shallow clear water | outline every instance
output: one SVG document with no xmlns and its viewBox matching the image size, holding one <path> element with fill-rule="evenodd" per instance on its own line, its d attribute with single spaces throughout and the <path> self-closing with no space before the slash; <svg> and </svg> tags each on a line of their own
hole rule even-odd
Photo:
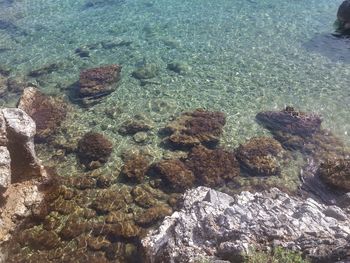
<svg viewBox="0 0 350 263">
<path fill-rule="evenodd" d="M 154 158 L 160 158 L 164 150 L 158 147 L 160 140 L 157 135 L 157 128 L 164 127 L 170 117 L 183 111 L 198 108 L 223 111 L 228 115 L 222 144 L 228 147 L 235 147 L 249 138 L 269 133 L 255 122 L 255 116 L 259 111 L 281 109 L 288 104 L 302 110 L 317 112 L 324 117 L 323 127 L 330 129 L 346 142 L 350 143 L 350 40 L 336 38 L 331 35 L 336 12 L 341 0 L 302 0 L 288 1 L 266 0 L 203 0 L 179 1 L 161 0 L 89 1 L 97 3 L 92 7 L 83 0 L 76 1 L 60 0 L 8 1 L 0 0 L 0 20 L 10 22 L 7 26 L 0 22 L 0 64 L 11 68 L 13 76 L 25 76 L 30 71 L 55 63 L 59 65 L 59 70 L 29 81 L 36 82 L 45 93 L 68 96 L 70 86 L 78 80 L 81 69 L 114 63 L 123 65 L 121 84 L 118 89 L 99 104 L 85 110 L 74 104 L 72 112 L 59 135 L 63 141 L 78 137 L 88 130 L 102 131 L 112 139 L 115 145 L 112 160 L 102 169 L 113 170 L 121 167 L 119 155 L 122 150 L 137 146 L 131 137 L 124 137 L 117 133 L 117 127 L 126 119 L 141 113 L 154 122 L 155 130 L 149 134 L 150 140 L 145 147 Z M 73 174 L 79 172 L 74 155 L 67 156 L 64 162 L 56 162 L 51 159 L 53 153 L 43 146 L 38 146 L 39 156 L 47 162 L 53 161 L 61 174 Z M 145 85 L 140 85 L 140 81 L 130 75 L 143 62 L 156 64 L 159 69 L 158 75 Z M 184 64 L 185 73 L 179 74 L 167 69 L 167 63 L 179 62 Z M 77 55 L 75 51 L 78 47 L 89 48 L 90 57 L 84 58 Z M 6 100 L 0 99 L 2 105 L 15 105 L 16 99 Z M 113 118 L 106 116 L 106 109 L 120 112 Z"/>
<path fill-rule="evenodd" d="M 350 116 L 347 111 L 350 100 L 349 78 L 350 70 L 349 41 L 331 38 L 332 27 L 339 1 L 248 1 L 244 0 L 196 1 L 101 1 L 93 7 L 88 8 L 85 1 L 35 1 L 5 1 L 1 1 L 0 18 L 16 25 L 17 30 L 0 30 L 0 49 L 10 49 L 1 52 L 0 63 L 11 67 L 15 75 L 25 74 L 29 71 L 53 63 L 60 63 L 61 69 L 38 80 L 42 90 L 54 94 L 62 94 L 67 86 L 78 80 L 79 69 L 117 62 L 123 66 L 123 85 L 105 101 L 104 106 L 127 104 L 122 106 L 125 112 L 153 111 L 149 105 L 158 98 L 174 104 L 173 112 L 199 107 L 223 110 L 228 116 L 227 140 L 233 143 L 254 134 L 258 128 L 254 123 L 255 112 L 267 109 L 281 108 L 286 104 L 321 113 L 324 117 L 324 126 L 332 129 L 340 135 L 346 135 L 350 128 Z M 158 64 L 160 70 L 159 75 L 151 81 L 159 83 L 142 86 L 130 76 L 137 64 L 144 60 Z M 73 52 L 78 47 L 112 41 L 117 42 L 122 40 L 131 41 L 130 45 L 107 49 L 98 45 L 91 53 L 90 58 L 81 58 Z M 165 66 L 172 61 L 181 61 L 188 65 L 188 74 L 181 75 L 168 71 Z"/>
</svg>

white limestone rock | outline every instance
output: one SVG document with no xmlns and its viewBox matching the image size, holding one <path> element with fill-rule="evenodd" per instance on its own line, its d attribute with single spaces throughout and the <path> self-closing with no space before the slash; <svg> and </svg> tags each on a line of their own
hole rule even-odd
<svg viewBox="0 0 350 263">
<path fill-rule="evenodd" d="M 148 262 L 195 262 L 201 259 L 214 259 L 235 260 L 248 253 L 253 248 L 265 248 L 277 245 L 302 252 L 316 260 L 324 260 L 324 262 L 335 262 L 339 259 L 350 259 L 350 215 L 337 206 L 327 206 L 319 203 L 312 199 L 304 200 L 298 197 L 293 197 L 275 188 L 258 193 L 243 192 L 238 195 L 232 197 L 228 195 L 205 187 L 199 187 L 188 191 L 184 195 L 184 205 L 181 210 L 166 218 L 158 229 L 152 231 L 141 241 L 144 249 Z"/>
</svg>

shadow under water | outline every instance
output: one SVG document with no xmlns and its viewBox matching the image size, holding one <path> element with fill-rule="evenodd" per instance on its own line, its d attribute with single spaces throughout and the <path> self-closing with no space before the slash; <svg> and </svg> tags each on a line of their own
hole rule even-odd
<svg viewBox="0 0 350 263">
<path fill-rule="evenodd" d="M 328 58 L 332 61 L 335 62 L 350 63 L 350 38 L 343 37 L 331 34 L 318 34 L 311 39 L 303 45 L 307 51 L 312 52 L 318 53 Z"/>
</svg>

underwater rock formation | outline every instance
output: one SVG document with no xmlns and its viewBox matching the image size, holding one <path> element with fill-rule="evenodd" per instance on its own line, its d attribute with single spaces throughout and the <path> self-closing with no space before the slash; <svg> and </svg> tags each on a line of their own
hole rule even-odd
<svg viewBox="0 0 350 263">
<path fill-rule="evenodd" d="M 258 121 L 262 123 L 266 127 L 271 130 L 276 131 L 284 132 L 303 137 L 312 135 L 320 130 L 322 120 L 318 115 L 311 113 L 306 113 L 297 111 L 292 107 L 287 106 L 285 110 L 279 111 L 270 111 L 262 112 L 258 113 L 256 117 Z"/>
<path fill-rule="evenodd" d="M 81 71 L 79 81 L 79 88 L 78 92 L 80 98 L 82 98 L 84 103 L 88 104 L 94 100 L 98 99 L 111 93 L 117 88 L 118 82 L 120 79 L 120 74 L 122 67 L 116 64 L 111 64 L 113 65 L 104 66 L 96 68 L 93 68 Z"/>
<path fill-rule="evenodd" d="M 94 169 L 99 167 L 103 164 L 107 162 L 108 159 L 112 152 L 113 146 L 109 139 L 108 139 L 103 135 L 98 133 L 92 132 L 88 132 L 79 140 L 78 145 L 77 154 L 81 163 L 85 165 L 89 169 Z"/>
<path fill-rule="evenodd" d="M 134 71 L 133 70 L 132 76 L 137 79 L 143 80 L 144 79 L 150 79 L 156 77 L 159 71 L 159 68 L 157 64 L 151 63 L 143 63 L 143 65 L 139 67 Z"/>
<path fill-rule="evenodd" d="M 198 144 L 211 145 L 218 143 L 221 135 L 222 135 L 222 129 L 226 122 L 225 114 L 221 112 L 215 112 L 207 111 L 200 109 L 198 109 L 192 112 L 187 112 L 183 113 L 177 118 L 166 126 L 164 130 L 170 134 L 166 139 L 170 144 L 181 147 L 190 147 Z"/>
<path fill-rule="evenodd" d="M 164 185 L 169 188 L 178 192 L 182 192 L 187 189 L 192 187 L 195 181 L 195 178 L 191 170 L 189 170 L 183 162 L 177 159 L 172 159 L 168 160 L 164 160 L 157 163 L 154 166 L 155 171 L 160 174 L 161 178 L 165 181 Z"/>
<path fill-rule="evenodd" d="M 350 159 L 340 158 L 332 158 L 330 159 L 325 160 L 327 161 L 322 162 L 318 170 L 321 179 L 331 186 L 340 189 L 350 192 Z"/>
<path fill-rule="evenodd" d="M 131 180 L 138 182 L 142 182 L 144 179 L 149 168 L 150 162 L 150 160 L 146 157 L 140 154 L 135 154 L 126 159 L 123 167 L 121 173 L 126 177 Z"/>
<path fill-rule="evenodd" d="M 231 180 L 235 177 L 240 176 L 240 167 L 234 153 L 219 148 L 219 149 L 210 150 L 203 146 L 199 145 L 192 148 L 185 163 L 188 168 L 192 171 L 195 176 L 196 180 L 198 184 L 212 187 L 217 186 L 222 186 L 226 182 Z"/>
<path fill-rule="evenodd" d="M 147 120 L 144 116 L 140 115 L 136 115 L 133 119 L 127 120 L 121 124 L 120 128 L 118 130 L 119 133 L 123 135 L 133 135 L 139 132 L 146 132 L 152 129 L 153 127 L 153 123 L 149 120 Z"/>
<path fill-rule="evenodd" d="M 204 261 L 219 260 L 237 260 L 250 253 L 253 249 L 264 250 L 277 246 L 299 251 L 316 262 L 335 262 L 342 259 L 346 261 L 350 259 L 350 230 L 349 226 L 350 218 L 342 209 L 336 206 L 327 206 L 310 199 L 303 200 L 299 197 L 292 197 L 275 188 L 263 192 L 251 193 L 246 191 L 232 197 L 226 194 L 204 187 L 188 190 L 183 197 L 184 202 L 181 210 L 166 218 L 160 227 L 150 232 L 141 242 L 146 256 L 146 262 L 194 262 L 199 259 Z"/>
<path fill-rule="evenodd" d="M 239 146 L 239 147 L 236 151 L 236 158 L 240 161 L 244 168 L 246 168 L 251 175 L 266 176 L 279 175 L 281 171 L 281 166 L 283 159 L 285 153 L 280 143 L 272 138 L 266 137 L 256 137 L 258 138 L 253 138 L 244 144 Z"/>
<path fill-rule="evenodd" d="M 21 97 L 18 103 L 18 108 L 24 111 L 35 121 L 37 130 L 35 138 L 39 141 L 42 141 L 49 138 L 50 136 L 54 134 L 57 129 L 65 118 L 67 113 L 68 106 L 62 99 L 58 98 L 51 97 L 44 94 L 34 87 L 25 88 Z"/>
<path fill-rule="evenodd" d="M 350 35 L 350 0 L 346 0 L 342 2 L 342 3 L 339 7 L 337 13 L 338 31 L 343 34 Z"/>
<path fill-rule="evenodd" d="M 317 171 L 319 166 L 324 162 L 331 159 L 338 159 L 347 158 L 350 152 L 348 148 L 335 136 L 329 131 L 321 128 L 321 117 L 315 114 L 303 113 L 298 112 L 291 107 L 287 107 L 285 110 L 264 112 L 257 114 L 257 120 L 270 130 L 276 140 L 277 140 L 288 150 L 301 152 L 306 163 L 302 168 L 300 176 L 302 183 L 301 188 L 304 194 L 311 197 L 328 204 L 336 204 L 339 197 L 339 191 L 334 191 L 325 184 L 324 180 L 320 180 L 320 175 Z M 325 174 L 323 177 L 327 177 Z"/>
</svg>

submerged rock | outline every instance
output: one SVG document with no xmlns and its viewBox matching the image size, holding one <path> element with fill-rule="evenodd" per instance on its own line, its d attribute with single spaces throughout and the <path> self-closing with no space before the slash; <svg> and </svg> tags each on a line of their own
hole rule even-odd
<svg viewBox="0 0 350 263">
<path fill-rule="evenodd" d="M 232 180 L 235 177 L 239 176 L 240 172 L 239 164 L 236 158 L 234 153 L 219 148 L 219 149 L 210 150 L 203 146 L 196 146 L 191 150 L 185 163 L 188 168 L 192 171 L 195 176 L 197 181 L 199 184 L 213 187 L 216 186 L 221 186 L 225 184 L 225 182 Z"/>
<path fill-rule="evenodd" d="M 346 0 L 342 2 L 342 3 L 339 7 L 337 13 L 337 18 L 339 25 L 339 31 L 343 34 L 350 35 L 350 0 Z"/>
<path fill-rule="evenodd" d="M 225 114 L 221 112 L 213 112 L 207 111 L 200 109 L 194 110 L 196 111 L 182 113 L 180 116 L 170 123 L 165 127 L 165 131 L 171 134 L 166 138 L 168 142 L 175 146 L 186 147 L 190 147 L 195 145 L 200 144 L 210 145 L 218 143 L 219 139 L 222 134 L 222 129 L 226 122 Z"/>
<path fill-rule="evenodd" d="M 121 173 L 129 179 L 138 182 L 142 182 L 147 173 L 148 169 L 149 169 L 150 161 L 147 157 L 144 156 L 139 154 L 136 154 L 131 156 L 126 160 Z"/>
<path fill-rule="evenodd" d="M 165 182 L 165 186 L 176 191 L 182 192 L 189 188 L 193 186 L 195 178 L 191 170 L 190 171 L 183 162 L 179 160 L 175 159 L 171 159 L 169 160 L 164 160 L 157 163 L 154 166 L 155 171 L 160 174 L 160 175 Z"/>
<path fill-rule="evenodd" d="M 153 63 L 143 63 L 145 64 L 141 66 L 136 69 L 132 74 L 132 75 L 134 78 L 142 80 L 143 79 L 150 79 L 155 77 L 158 75 L 159 69 L 158 65 Z"/>
<path fill-rule="evenodd" d="M 256 137 L 258 138 L 253 138 L 244 144 L 239 146 L 236 152 L 236 156 L 238 160 L 242 163 L 243 167 L 247 169 L 252 175 L 264 176 L 279 175 L 281 171 L 281 166 L 283 159 L 284 155 L 284 151 L 282 147 L 279 142 L 271 138 L 265 137 Z"/>
<path fill-rule="evenodd" d="M 53 64 L 45 65 L 44 67 L 34 70 L 30 71 L 28 74 L 28 76 L 33 77 L 35 78 L 40 77 L 44 75 L 50 74 L 58 70 L 62 67 L 62 65 L 57 63 L 51 63 Z"/>
<path fill-rule="evenodd" d="M 310 136 L 319 131 L 321 127 L 322 119 L 318 115 L 311 113 L 306 113 L 297 111 L 292 107 L 286 107 L 286 109 L 279 111 L 271 111 L 261 112 L 257 114 L 256 118 L 260 122 L 267 128 L 273 132 L 284 132 L 303 137 Z"/>
<path fill-rule="evenodd" d="M 310 199 L 304 200 L 298 197 L 292 197 L 275 188 L 258 193 L 243 192 L 233 197 L 206 187 L 199 187 L 186 192 L 183 198 L 184 202 L 181 210 L 166 218 L 160 227 L 150 232 L 141 242 L 145 252 L 147 262 L 194 262 L 199 259 L 206 260 L 223 260 L 228 255 L 232 258 L 238 259 L 250 253 L 254 249 L 268 250 L 277 245 L 289 249 L 299 251 L 316 262 L 333 262 L 350 259 L 349 227 L 350 217 L 339 207 L 327 206 Z"/>
<path fill-rule="evenodd" d="M 144 117 L 145 116 L 136 115 L 133 119 L 127 120 L 121 124 L 120 128 L 118 130 L 119 133 L 123 135 L 133 135 L 139 132 L 146 132 L 152 129 L 153 127 L 153 123 L 149 120 Z"/>
<path fill-rule="evenodd" d="M 120 74 L 122 67 L 116 64 L 111 64 L 113 65 L 104 66 L 97 68 L 93 68 L 81 71 L 79 81 L 79 97 L 84 99 L 88 104 L 89 100 L 93 100 L 98 99 L 111 93 L 117 88 L 118 82 L 120 79 Z"/>
<path fill-rule="evenodd" d="M 322 162 L 318 170 L 318 174 L 319 174 L 321 179 L 326 182 L 330 186 L 350 192 L 350 159 L 340 158 L 332 158 Z"/>
<path fill-rule="evenodd" d="M 36 139 L 40 141 L 44 140 L 48 138 L 55 133 L 57 129 L 65 118 L 67 113 L 67 105 L 62 99 L 58 98 L 51 97 L 44 94 L 35 87 L 26 87 L 18 103 L 18 107 L 27 113 L 35 122 L 37 130 L 36 135 Z"/>
<path fill-rule="evenodd" d="M 78 147 L 77 154 L 81 163 L 85 165 L 89 169 L 93 169 L 98 167 L 107 162 L 108 159 L 112 152 L 113 146 L 112 142 L 103 135 L 98 133 L 92 132 L 88 132 L 82 137 L 78 143 Z"/>
</svg>

